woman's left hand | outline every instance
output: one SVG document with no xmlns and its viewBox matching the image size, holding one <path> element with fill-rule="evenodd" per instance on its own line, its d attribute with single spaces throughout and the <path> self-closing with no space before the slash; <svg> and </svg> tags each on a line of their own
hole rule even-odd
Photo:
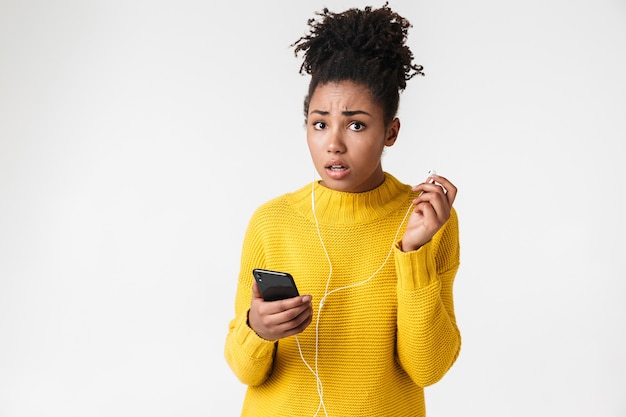
<svg viewBox="0 0 626 417">
<path fill-rule="evenodd" d="M 432 175 L 423 183 L 413 187 L 413 191 L 422 193 L 413 201 L 414 209 L 408 220 L 406 229 L 401 242 L 401 249 L 405 252 L 416 250 L 429 241 L 434 235 L 446 222 L 450 216 L 451 209 L 457 193 L 457 189 L 452 183 L 442 176 Z"/>
</svg>

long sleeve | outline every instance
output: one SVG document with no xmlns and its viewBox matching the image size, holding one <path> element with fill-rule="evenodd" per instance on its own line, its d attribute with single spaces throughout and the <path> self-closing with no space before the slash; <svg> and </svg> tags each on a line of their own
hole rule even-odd
<svg viewBox="0 0 626 417">
<path fill-rule="evenodd" d="M 458 219 L 454 210 L 449 220 L 430 242 L 415 251 L 404 253 L 396 246 L 395 253 L 396 268 L 398 272 L 398 286 L 397 290 L 398 302 L 398 340 L 397 347 L 399 362 L 415 383 L 422 387 L 430 385 L 440 380 L 454 363 L 460 351 L 461 339 L 454 312 L 452 288 L 454 279 L 459 266 Z"/>
<path fill-rule="evenodd" d="M 263 339 L 256 335 L 249 327 L 246 322 L 246 315 L 241 315 L 234 319 L 230 322 L 225 351 L 225 357 L 233 372 L 242 383 L 253 386 L 263 383 L 267 378 L 271 370 L 275 346 L 275 342 L 270 342 Z"/>
<path fill-rule="evenodd" d="M 242 251 L 240 272 L 235 300 L 235 317 L 230 321 L 224 351 L 226 360 L 233 372 L 242 383 L 253 386 L 263 383 L 271 372 L 276 342 L 268 341 L 258 336 L 249 326 L 247 320 L 251 300 L 252 268 L 263 266 L 262 245 L 262 241 L 257 231 L 255 215 L 251 220 L 245 235 Z"/>
</svg>

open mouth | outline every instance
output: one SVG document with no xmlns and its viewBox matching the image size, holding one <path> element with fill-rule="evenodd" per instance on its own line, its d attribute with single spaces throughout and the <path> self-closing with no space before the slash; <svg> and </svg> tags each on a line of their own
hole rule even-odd
<svg viewBox="0 0 626 417">
<path fill-rule="evenodd" d="M 326 175 L 330 178 L 334 180 L 340 180 L 344 178 L 350 174 L 350 170 L 348 166 L 342 164 L 342 161 L 333 161 L 325 167 Z"/>
<path fill-rule="evenodd" d="M 333 171 L 338 171 L 347 169 L 346 168 L 346 167 L 342 165 L 331 165 L 326 168 L 329 169 Z"/>
</svg>

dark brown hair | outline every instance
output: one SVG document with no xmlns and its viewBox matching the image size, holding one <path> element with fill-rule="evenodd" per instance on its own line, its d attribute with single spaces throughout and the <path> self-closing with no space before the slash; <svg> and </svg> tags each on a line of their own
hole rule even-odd
<svg viewBox="0 0 626 417">
<path fill-rule="evenodd" d="M 423 75 L 423 66 L 413 64 L 413 55 L 406 43 L 408 30 L 411 26 L 409 21 L 390 9 L 387 2 L 381 8 L 373 9 L 369 6 L 361 10 L 352 8 L 340 13 L 331 12 L 326 8 L 316 13 L 317 17 L 308 20 L 309 32 L 292 44 L 296 57 L 301 51 L 304 55 L 300 73 L 311 75 L 308 93 L 304 101 L 304 112 L 306 120 L 311 97 L 318 85 L 349 80 L 368 87 L 372 95 L 373 100 L 381 104 L 384 110 L 385 124 L 389 124 L 397 114 L 400 92 L 406 88 L 406 81 L 417 75 Z"/>
</svg>

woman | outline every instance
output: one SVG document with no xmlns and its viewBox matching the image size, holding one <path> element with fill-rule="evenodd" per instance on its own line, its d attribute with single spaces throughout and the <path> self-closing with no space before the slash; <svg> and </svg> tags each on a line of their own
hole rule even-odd
<svg viewBox="0 0 626 417">
<path fill-rule="evenodd" d="M 230 322 L 225 349 L 226 359 L 236 376 L 248 387 L 241 416 L 425 416 L 423 387 L 439 381 L 456 361 L 461 342 L 454 314 L 452 287 L 459 264 L 458 222 L 453 205 L 457 188 L 444 177 L 433 175 L 417 186 L 405 185 L 382 169 L 381 159 L 384 148 L 393 146 L 399 135 L 400 123 L 396 116 L 400 95 L 409 79 L 422 72 L 422 67 L 412 63 L 413 56 L 405 42 L 410 23 L 385 5 L 380 8 L 350 9 L 338 14 L 325 10 L 309 21 L 309 33 L 294 43 L 296 55 L 305 54 L 301 70 L 312 76 L 304 105 L 308 148 L 321 180 L 269 201 L 257 209 L 250 220 L 243 244 L 234 318 Z M 302 295 L 277 301 L 264 301 L 251 272 L 254 267 L 287 272 L 292 274 Z"/>
</svg>

